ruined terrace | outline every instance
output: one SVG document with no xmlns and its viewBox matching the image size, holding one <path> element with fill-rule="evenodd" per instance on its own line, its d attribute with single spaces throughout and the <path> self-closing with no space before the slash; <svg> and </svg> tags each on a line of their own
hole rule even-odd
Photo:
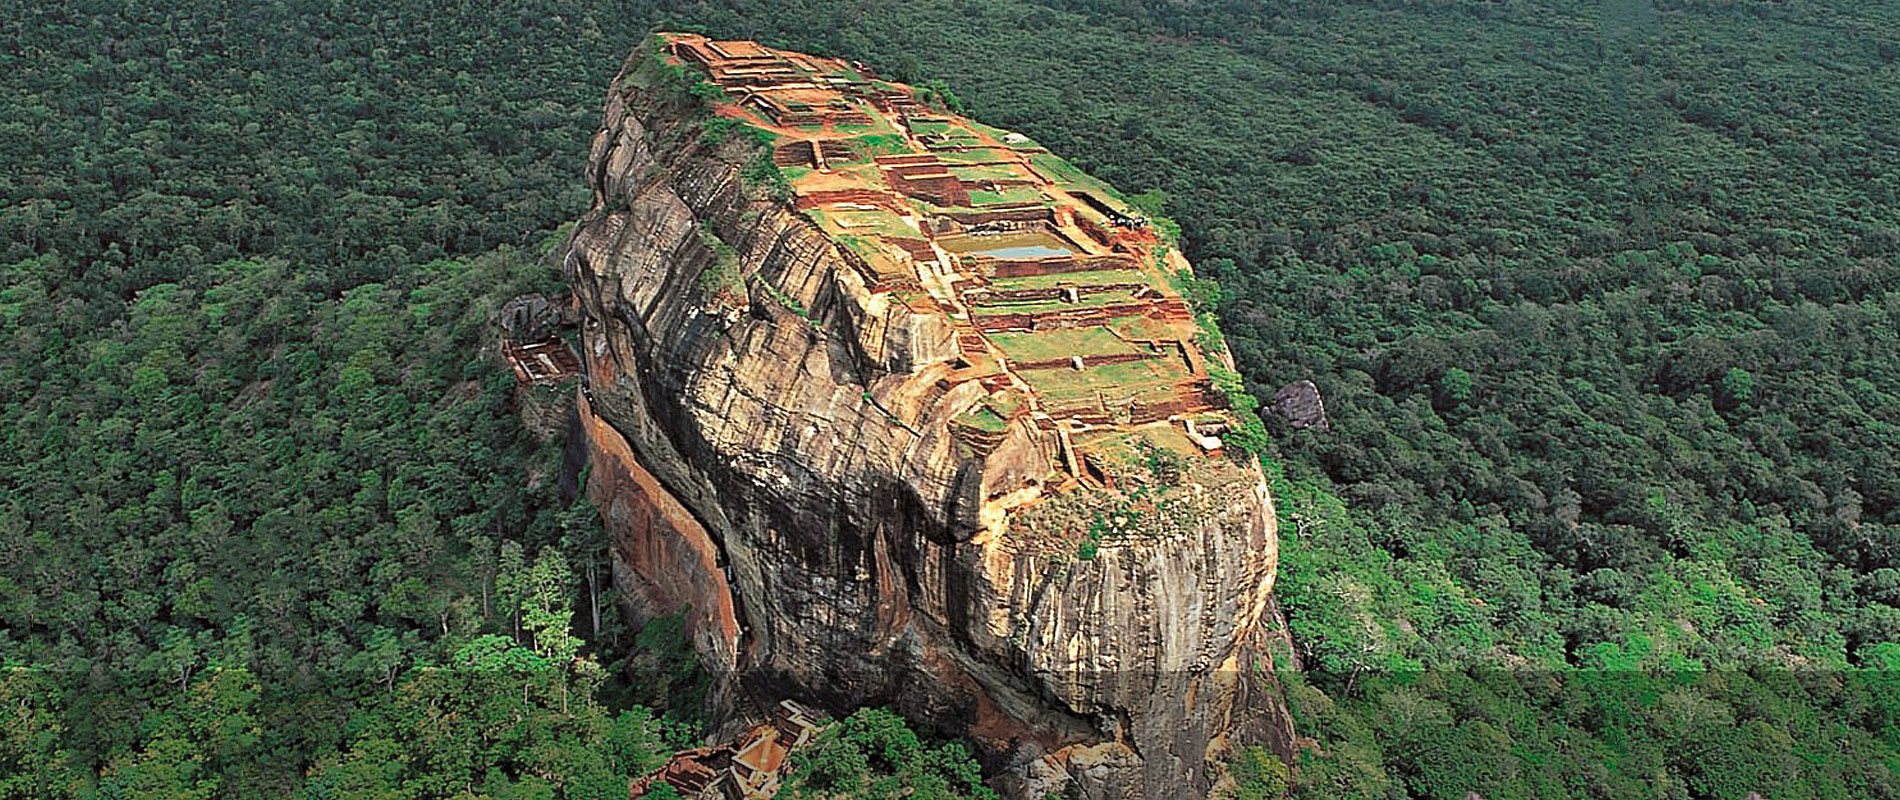
<svg viewBox="0 0 1900 800">
<path fill-rule="evenodd" d="M 792 186 L 796 208 L 828 234 L 871 290 L 918 313 L 939 314 L 952 321 L 959 353 L 937 381 L 941 392 L 968 381 L 980 382 L 985 399 L 949 423 L 959 440 L 978 456 L 997 447 L 1014 424 L 1025 421 L 1057 435 L 1064 472 L 1081 485 L 1114 485 L 1118 468 L 1159 447 L 1188 457 L 1217 455 L 1228 424 L 1225 399 L 1212 385 L 1193 313 L 1168 279 L 1188 266 L 1118 192 L 1025 137 L 953 115 L 914 88 L 883 79 L 862 64 L 781 51 L 746 41 L 718 41 L 688 33 L 665 36 L 665 56 L 702 72 L 724 92 L 713 113 L 770 133 L 771 159 Z"/>
</svg>

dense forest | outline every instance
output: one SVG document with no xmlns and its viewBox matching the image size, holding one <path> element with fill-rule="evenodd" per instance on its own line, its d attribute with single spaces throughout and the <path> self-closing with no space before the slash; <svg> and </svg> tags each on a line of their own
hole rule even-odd
<svg viewBox="0 0 1900 800">
<path fill-rule="evenodd" d="M 484 323 L 502 298 L 556 281 L 541 256 L 588 200 L 578 176 L 608 78 L 647 30 L 666 25 L 861 59 L 898 78 L 943 80 L 978 119 L 1022 131 L 1121 187 L 1161 190 L 1202 273 L 1220 280 L 1226 337 L 1256 395 L 1308 378 L 1326 395 L 1329 430 L 1276 428 L 1267 460 L 1282 518 L 1281 598 L 1298 648 L 1281 659 L 1303 736 L 1295 796 L 1340 797 L 1900 797 L 1900 58 L 1900 6 L 1759 0 L 1140 2 L 1129 0 L 753 0 L 476 4 L 139 1 L 32 4 L 0 12 L 0 402 L 8 423 L 0 459 L 0 691 L 17 719 L 0 739 L 0 797 L 607 796 L 697 729 L 680 642 L 581 613 L 604 544 L 589 512 L 558 496 L 554 448 L 520 430 Z M 893 780 L 958 786 L 967 775 L 851 756 L 875 748 L 946 762 L 883 715 L 861 715 L 825 759 L 879 776 L 805 765 L 833 793 L 888 796 Z"/>
<path fill-rule="evenodd" d="M 496 358 L 494 316 L 511 295 L 561 290 L 550 252 L 588 200 L 578 176 L 606 80 L 640 27 L 617 39 L 544 50 L 557 25 L 551 7 L 514 17 L 484 9 L 416 28 L 421 6 L 320 9 L 307 4 L 96 3 L 0 11 L 0 144 L 9 167 L 0 177 L 0 402 L 6 421 L 0 468 L 0 798 L 610 798 L 705 733 L 702 681 L 676 618 L 629 631 L 606 596 L 606 536 L 592 510 L 560 493 L 560 442 L 523 428 L 514 379 Z M 986 796 L 963 746 L 923 742 L 898 719 L 873 710 L 848 718 L 807 761 L 797 786 L 935 785 L 938 797 Z M 523 19 L 542 26 L 543 38 L 521 36 Z"/>
</svg>

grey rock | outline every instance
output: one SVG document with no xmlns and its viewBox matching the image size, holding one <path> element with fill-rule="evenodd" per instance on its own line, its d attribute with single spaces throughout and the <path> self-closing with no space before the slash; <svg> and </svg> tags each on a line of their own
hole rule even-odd
<svg viewBox="0 0 1900 800">
<path fill-rule="evenodd" d="M 500 311 L 500 324 L 504 332 L 512 339 L 519 342 L 531 342 L 544 340 L 553 335 L 562 326 L 563 316 L 561 309 L 541 294 L 527 294 L 515 297 L 504 303 Z"/>
<path fill-rule="evenodd" d="M 1283 386 L 1276 392 L 1272 408 L 1274 412 L 1287 419 L 1296 430 L 1309 428 L 1320 431 L 1328 430 L 1329 426 L 1320 392 L 1316 384 L 1309 380 L 1301 380 Z"/>
</svg>

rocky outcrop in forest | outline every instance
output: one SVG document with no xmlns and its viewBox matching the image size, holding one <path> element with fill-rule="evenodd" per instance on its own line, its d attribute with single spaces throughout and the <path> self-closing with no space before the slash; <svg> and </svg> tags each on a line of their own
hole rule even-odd
<svg viewBox="0 0 1900 800">
<path fill-rule="evenodd" d="M 566 263 L 582 319 L 583 385 L 579 413 L 591 464 L 589 491 L 614 539 L 615 581 L 635 616 L 682 614 L 703 663 L 720 678 L 715 701 L 732 717 L 788 697 L 838 711 L 883 703 L 938 731 L 975 741 L 1006 795 L 1129 798 L 1203 795 L 1218 777 L 1220 756 L 1262 742 L 1285 754 L 1292 736 L 1266 662 L 1276 553 L 1275 518 L 1261 471 L 1178 418 L 1152 422 L 1153 436 L 1192 434 L 1214 454 L 1146 445 L 1137 423 L 1121 417 L 1087 428 L 1030 408 L 970 421 L 1009 379 L 957 380 L 969 364 L 965 314 L 873 285 L 859 260 L 771 175 L 757 136 L 729 135 L 705 95 L 681 84 L 681 67 L 650 43 L 614 80 L 588 169 L 594 208 L 577 224 Z M 1129 459 L 1111 464 L 1074 443 L 1106 432 L 1127 438 Z M 924 127 L 914 112 L 902 119 L 913 134 Z M 880 81 L 880 93 L 910 90 Z"/>
</svg>

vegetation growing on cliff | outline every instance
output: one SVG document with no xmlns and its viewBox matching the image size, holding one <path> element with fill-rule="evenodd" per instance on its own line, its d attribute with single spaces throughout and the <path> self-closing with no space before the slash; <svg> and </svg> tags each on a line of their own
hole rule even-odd
<svg viewBox="0 0 1900 800">
<path fill-rule="evenodd" d="M 697 229 L 698 238 L 713 256 L 711 262 L 699 275 L 697 281 L 699 289 L 714 301 L 738 304 L 745 302 L 746 280 L 735 249 L 719 238 L 710 227 L 702 224 Z"/>
<path fill-rule="evenodd" d="M 762 148 L 749 159 L 741 172 L 741 177 L 748 186 L 783 204 L 789 204 L 796 195 L 784 171 L 773 162 L 769 149 Z"/>
<path fill-rule="evenodd" d="M 740 177 L 750 189 L 783 203 L 790 203 L 795 193 L 784 172 L 774 163 L 771 150 L 776 138 L 771 132 L 750 126 L 739 120 L 709 115 L 710 104 L 729 100 L 723 87 L 707 79 L 702 71 L 666 58 L 664 41 L 659 36 L 650 36 L 642 41 L 632 58 L 636 78 L 628 84 L 645 86 L 647 90 L 668 93 L 687 107 L 697 109 L 701 116 L 699 141 L 710 147 L 717 147 L 733 140 L 734 134 L 744 132 L 750 139 L 740 139 L 751 145 L 752 152 L 745 160 Z"/>
</svg>

